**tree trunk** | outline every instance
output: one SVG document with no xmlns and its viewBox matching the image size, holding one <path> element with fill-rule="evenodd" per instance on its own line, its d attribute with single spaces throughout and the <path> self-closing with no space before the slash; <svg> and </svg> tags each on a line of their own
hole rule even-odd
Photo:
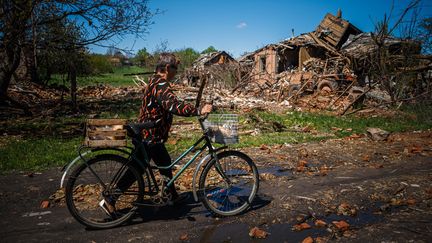
<svg viewBox="0 0 432 243">
<path fill-rule="evenodd" d="M 6 62 L 0 70 L 0 101 L 5 101 L 7 98 L 7 92 L 13 75 L 17 69 L 19 65 L 21 56 L 21 48 L 18 46 L 13 47 L 12 45 L 6 45 L 5 47 L 6 57 L 4 61 L 5 62 Z"/>
<path fill-rule="evenodd" d="M 77 93 L 76 95 L 77 89 L 77 78 L 76 69 L 74 65 L 72 64 L 69 71 L 69 79 L 71 86 L 70 93 L 71 97 L 72 107 L 73 110 L 77 110 L 78 109 L 77 98 Z"/>
</svg>

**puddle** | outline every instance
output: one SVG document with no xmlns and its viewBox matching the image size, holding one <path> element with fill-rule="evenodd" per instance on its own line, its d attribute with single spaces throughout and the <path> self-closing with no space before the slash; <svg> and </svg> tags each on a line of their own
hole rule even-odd
<svg viewBox="0 0 432 243">
<path fill-rule="evenodd" d="M 293 174 L 292 169 L 288 168 L 286 168 L 279 166 L 274 166 L 270 167 L 266 167 L 260 168 L 258 170 L 260 174 L 263 173 L 269 173 L 273 175 L 278 177 L 285 176 L 293 176 Z"/>
<path fill-rule="evenodd" d="M 250 230 L 253 226 L 253 223 L 250 225 L 242 223 L 237 224 L 217 225 L 210 227 L 204 231 L 198 242 L 277 242 L 302 242 L 303 239 L 310 236 L 314 238 L 330 236 L 330 232 L 327 231 L 327 227 L 315 227 L 313 219 L 308 219 L 310 220 L 304 221 L 313 227 L 302 231 L 291 231 L 294 224 L 290 223 L 278 224 L 259 226 L 259 228 L 269 233 L 269 235 L 264 239 L 253 239 L 248 235 Z M 370 209 L 363 212 L 359 212 L 355 217 L 332 214 L 318 218 L 330 225 L 334 221 L 339 221 L 344 220 L 349 224 L 351 229 L 362 227 L 380 222 L 384 220 L 383 215 L 373 213 L 380 210 L 376 205 Z"/>
</svg>

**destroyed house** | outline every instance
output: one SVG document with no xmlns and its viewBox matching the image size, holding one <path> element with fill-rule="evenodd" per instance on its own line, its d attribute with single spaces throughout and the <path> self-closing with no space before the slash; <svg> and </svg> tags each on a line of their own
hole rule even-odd
<svg viewBox="0 0 432 243">
<path fill-rule="evenodd" d="M 342 53 L 345 53 L 346 55 L 359 60 L 367 57 L 377 51 L 378 46 L 376 44 L 371 33 L 363 33 L 350 38 L 343 45 L 341 49 Z M 412 54 L 420 54 L 421 50 L 421 46 L 419 42 L 413 40 L 407 39 L 402 39 L 390 36 L 386 36 L 383 40 L 383 44 L 391 55 Z"/>
<path fill-rule="evenodd" d="M 253 67 L 254 79 L 259 82 L 264 82 L 274 80 L 279 73 L 289 70 L 297 70 L 301 71 L 303 67 L 303 63 L 312 58 L 319 58 L 325 56 L 326 49 L 316 43 L 312 37 L 308 34 L 302 34 L 302 35 L 277 43 L 268 45 L 252 53 L 254 62 Z"/>
<path fill-rule="evenodd" d="M 212 76 L 212 74 L 219 73 L 223 73 L 228 70 L 234 66 L 237 67 L 239 63 L 233 58 L 225 51 L 219 51 L 217 52 L 213 52 L 200 55 L 193 63 L 191 68 L 186 69 L 184 73 L 184 79 L 187 80 L 188 85 L 192 86 L 196 86 L 200 84 L 199 82 L 204 76 L 207 80 L 208 75 Z M 216 78 L 211 78 L 211 82 L 217 82 L 220 81 Z"/>
<path fill-rule="evenodd" d="M 201 69 L 205 67 L 213 65 L 217 65 L 228 64 L 236 62 L 236 60 L 229 55 L 229 54 L 224 51 L 217 51 L 219 52 L 214 52 L 203 54 L 196 60 L 194 61 L 193 66 L 195 68 Z"/>
<path fill-rule="evenodd" d="M 324 59 L 330 56 L 338 55 L 337 51 L 350 36 L 359 34 L 361 31 L 347 21 L 342 19 L 339 11 L 338 17 L 328 14 L 323 19 L 315 31 L 297 36 L 275 44 L 270 44 L 263 47 L 250 54 L 243 57 L 238 61 L 242 64 L 247 63 L 247 60 L 253 60 L 252 70 L 254 81 L 260 83 L 268 82 L 273 83 L 278 74 L 287 71 L 302 71 L 305 63 L 312 58 Z"/>
</svg>

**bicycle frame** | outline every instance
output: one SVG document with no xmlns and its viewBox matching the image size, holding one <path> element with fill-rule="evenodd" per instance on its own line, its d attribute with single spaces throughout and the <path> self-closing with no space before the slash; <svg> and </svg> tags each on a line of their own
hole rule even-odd
<svg viewBox="0 0 432 243">
<path fill-rule="evenodd" d="M 204 163 L 208 161 L 212 158 L 216 158 L 216 154 L 217 152 L 226 148 L 226 146 L 221 147 L 216 149 L 212 146 L 211 142 L 206 132 L 205 131 L 201 138 L 199 139 L 191 146 L 184 152 L 173 161 L 170 165 L 166 166 L 154 166 L 150 165 L 150 161 L 147 154 L 146 149 L 144 145 L 141 141 L 133 140 L 135 147 L 131 154 L 131 161 L 133 161 L 140 165 L 144 170 L 148 169 L 152 178 L 152 179 L 155 184 L 155 178 L 153 173 L 153 169 L 170 169 L 172 168 L 188 155 L 194 151 L 198 150 L 192 157 L 167 183 L 165 187 L 171 186 L 191 164 L 195 162 L 196 158 L 199 156 L 208 148 L 209 151 L 207 156 L 204 157 L 197 165 L 195 169 L 192 181 L 193 192 L 194 200 L 198 201 L 196 186 L 196 179 L 201 168 Z M 140 160 L 139 157 L 144 158 L 144 161 Z M 204 141 L 206 142 L 200 146 L 200 145 Z"/>
</svg>

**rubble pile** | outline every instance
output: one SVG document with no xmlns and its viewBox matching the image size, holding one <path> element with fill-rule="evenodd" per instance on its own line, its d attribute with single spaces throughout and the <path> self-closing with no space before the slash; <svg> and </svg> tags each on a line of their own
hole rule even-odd
<svg viewBox="0 0 432 243">
<path fill-rule="evenodd" d="M 200 58 L 194 68 L 196 74 L 188 76 L 194 79 L 193 85 L 197 87 L 204 85 L 213 92 L 230 87 L 225 84 L 235 84 L 230 92 L 223 92 L 221 100 L 228 99 L 239 99 L 246 100 L 261 99 L 260 103 L 288 103 L 297 108 L 333 110 L 340 114 L 345 114 L 348 109 L 361 105 L 388 105 L 394 103 L 399 99 L 404 100 L 427 94 L 431 97 L 432 65 L 432 58 L 420 54 L 421 47 L 418 41 L 383 35 L 375 35 L 363 32 L 342 18 L 342 14 L 339 11 L 337 16 L 328 13 L 314 31 L 284 40 L 278 43 L 269 44 L 255 51 L 244 55 L 236 60 L 230 60 L 229 65 L 238 67 L 235 72 L 224 77 L 221 73 L 228 74 L 226 70 L 219 68 L 223 65 L 218 57 L 221 53 L 216 53 Z"/>
<path fill-rule="evenodd" d="M 313 73 L 316 74 L 326 74 L 349 73 L 354 73 L 354 71 L 350 68 L 350 64 L 349 59 L 338 56 L 336 57 L 329 58 L 325 60 L 318 58 L 312 58 L 308 60 L 303 63 L 304 69 L 304 71 L 308 71 Z"/>
</svg>

